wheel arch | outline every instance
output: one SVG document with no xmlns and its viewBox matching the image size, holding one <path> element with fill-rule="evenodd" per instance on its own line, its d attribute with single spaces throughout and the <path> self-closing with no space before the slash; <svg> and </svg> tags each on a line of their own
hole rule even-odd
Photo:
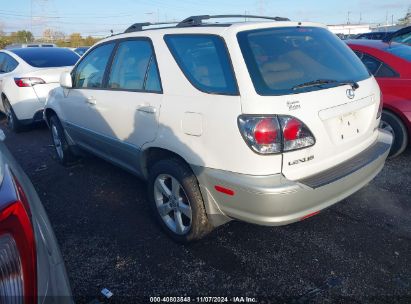
<svg viewBox="0 0 411 304">
<path fill-rule="evenodd" d="M 391 114 L 395 116 L 401 121 L 404 126 L 406 130 L 408 139 L 411 141 L 411 123 L 406 117 L 401 110 L 398 109 L 390 105 L 388 106 L 384 105 L 383 107 L 383 111 L 389 112 Z"/>
<path fill-rule="evenodd" d="M 191 167 L 188 161 L 183 157 L 177 153 L 165 148 L 158 147 L 154 146 L 150 147 L 148 147 L 142 151 L 141 157 L 140 160 L 141 171 L 145 179 L 146 178 L 147 180 L 149 170 L 152 165 L 156 162 L 163 159 L 171 158 L 175 158 L 179 159 L 189 166 L 191 169 Z"/>
<path fill-rule="evenodd" d="M 49 127 L 50 123 L 50 120 L 53 115 L 56 115 L 58 117 L 57 113 L 52 109 L 50 108 L 45 108 L 44 111 L 44 117 L 46 122 Z"/>
</svg>

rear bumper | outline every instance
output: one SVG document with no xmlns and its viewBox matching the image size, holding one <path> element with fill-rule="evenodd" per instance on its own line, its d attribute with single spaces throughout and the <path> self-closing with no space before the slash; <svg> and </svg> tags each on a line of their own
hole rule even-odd
<svg viewBox="0 0 411 304">
<path fill-rule="evenodd" d="M 221 224 L 225 217 L 238 219 L 257 224 L 274 226 L 283 225 L 297 221 L 312 213 L 316 212 L 342 200 L 360 189 L 374 178 L 382 169 L 391 146 L 392 136 L 386 132 L 379 131 L 379 136 L 374 144 L 356 156 L 337 166 L 299 181 L 290 181 L 281 174 L 266 176 L 253 176 L 206 168 L 193 168 L 198 178 L 208 214 L 214 225 Z M 228 195 L 215 190 L 216 184 L 234 190 L 234 195 Z"/>
</svg>

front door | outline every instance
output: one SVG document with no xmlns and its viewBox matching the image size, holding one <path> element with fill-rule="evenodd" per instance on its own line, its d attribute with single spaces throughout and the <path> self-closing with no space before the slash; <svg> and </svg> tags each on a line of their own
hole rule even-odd
<svg viewBox="0 0 411 304">
<path fill-rule="evenodd" d="M 77 144 L 94 151 L 98 154 L 104 153 L 104 144 L 98 136 L 94 136 L 101 128 L 102 120 L 99 116 L 95 108 L 99 98 L 103 97 L 105 92 L 104 83 L 104 77 L 110 57 L 115 46 L 115 41 L 98 46 L 86 55 L 75 68 L 72 73 L 73 83 L 73 88 L 69 89 L 64 89 L 64 98 L 61 105 L 64 115 L 62 119 L 66 129 Z M 106 123 L 104 128 L 109 129 L 109 127 Z"/>
</svg>

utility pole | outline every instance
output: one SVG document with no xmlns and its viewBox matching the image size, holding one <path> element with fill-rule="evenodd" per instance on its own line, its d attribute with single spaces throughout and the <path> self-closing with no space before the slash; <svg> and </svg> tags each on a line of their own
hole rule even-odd
<svg viewBox="0 0 411 304">
<path fill-rule="evenodd" d="M 347 14 L 347 24 L 350 24 L 350 13 L 352 12 L 348 11 Z"/>
</svg>

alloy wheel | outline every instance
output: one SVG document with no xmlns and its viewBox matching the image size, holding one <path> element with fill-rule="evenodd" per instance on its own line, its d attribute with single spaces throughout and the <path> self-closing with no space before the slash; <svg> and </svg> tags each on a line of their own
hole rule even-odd
<svg viewBox="0 0 411 304">
<path fill-rule="evenodd" d="M 7 125 L 11 128 L 13 128 L 14 124 L 14 121 L 12 113 L 11 106 L 7 103 L 4 104 L 4 105 L 6 117 L 7 119 Z"/>
<path fill-rule="evenodd" d="M 62 143 L 58 133 L 57 127 L 53 124 L 51 128 L 53 141 L 57 154 L 60 159 L 63 159 L 64 155 L 64 153 Z"/>
<path fill-rule="evenodd" d="M 154 197 L 159 215 L 170 230 L 179 235 L 183 235 L 189 232 L 192 222 L 192 211 L 190 202 L 182 186 L 177 179 L 167 174 L 161 174 L 155 179 L 154 188 Z"/>
</svg>

